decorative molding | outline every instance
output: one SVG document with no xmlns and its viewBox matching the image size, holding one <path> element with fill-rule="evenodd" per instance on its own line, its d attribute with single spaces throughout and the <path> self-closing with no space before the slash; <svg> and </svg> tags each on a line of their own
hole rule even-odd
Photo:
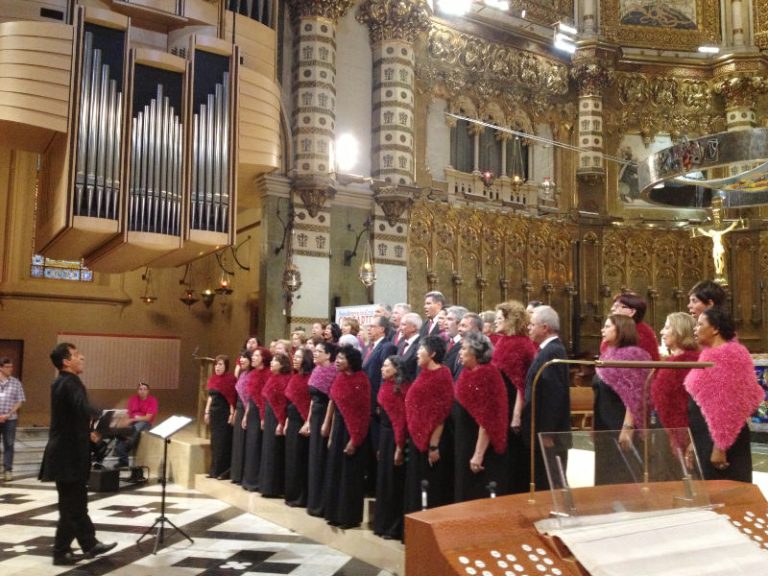
<svg viewBox="0 0 768 576">
<path fill-rule="evenodd" d="M 413 202 L 412 193 L 404 189 L 392 186 L 383 186 L 374 191 L 374 199 L 384 213 L 387 221 L 390 226 L 395 226 L 403 214 L 406 214 Z"/>
<path fill-rule="evenodd" d="M 324 18 L 336 22 L 346 14 L 350 7 L 354 4 L 354 0 L 288 0 L 292 20 L 295 21 L 301 18 Z"/>
<path fill-rule="evenodd" d="M 413 43 L 419 35 L 425 33 L 430 27 L 430 13 L 425 2 L 417 0 L 365 0 L 359 7 L 356 14 L 356 18 L 359 23 L 368 26 L 371 45 L 388 40 L 400 40 Z"/>
</svg>

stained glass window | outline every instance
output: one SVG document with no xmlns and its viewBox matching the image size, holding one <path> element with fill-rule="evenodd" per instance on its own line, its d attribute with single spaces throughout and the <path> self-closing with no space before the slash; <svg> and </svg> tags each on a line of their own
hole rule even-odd
<svg viewBox="0 0 768 576">
<path fill-rule="evenodd" d="M 32 259 L 31 274 L 32 278 L 66 280 L 70 281 L 93 282 L 93 272 L 84 266 L 78 261 L 72 261 L 58 260 L 47 258 L 41 255 L 34 255 Z"/>
</svg>

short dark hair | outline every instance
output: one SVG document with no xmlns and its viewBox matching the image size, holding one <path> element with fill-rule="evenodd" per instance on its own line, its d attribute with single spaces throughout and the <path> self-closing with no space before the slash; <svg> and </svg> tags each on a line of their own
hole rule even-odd
<svg viewBox="0 0 768 576">
<path fill-rule="evenodd" d="M 142 387 L 143 386 L 149 389 L 151 388 L 149 384 L 147 382 L 141 381 L 140 381 L 137 387 L 137 389 Z"/>
<path fill-rule="evenodd" d="M 342 334 L 340 326 L 336 322 L 331 322 L 324 327 L 326 328 L 330 327 L 332 337 L 332 341 L 337 343 Z"/>
<path fill-rule="evenodd" d="M 705 316 L 708 322 L 713 328 L 717 329 L 721 337 L 727 341 L 732 340 L 736 334 L 735 325 L 729 312 L 723 306 L 715 306 L 702 311 L 701 314 Z"/>
<path fill-rule="evenodd" d="M 215 359 L 214 365 L 220 361 L 224 361 L 225 371 L 229 371 L 230 365 L 230 361 L 228 356 L 226 355 L 221 354 L 216 356 Z"/>
<path fill-rule="evenodd" d="M 362 355 L 360 351 L 350 345 L 344 345 L 339 348 L 337 354 L 342 354 L 346 358 L 350 371 L 357 372 L 361 370 L 363 362 Z"/>
<path fill-rule="evenodd" d="M 280 352 L 273 356 L 272 360 L 277 360 L 280 365 L 279 374 L 289 374 L 292 370 L 292 365 L 291 360 L 287 354 Z"/>
<path fill-rule="evenodd" d="M 389 318 L 385 316 L 379 316 L 373 318 L 374 324 L 382 328 L 386 331 L 390 330 L 392 324 Z"/>
<path fill-rule="evenodd" d="M 0 357 L 0 366 L 4 366 L 9 364 L 13 364 L 13 360 L 9 357 L 3 356 L 5 357 Z"/>
<path fill-rule="evenodd" d="M 703 303 L 712 305 L 713 306 L 723 306 L 726 302 L 727 295 L 723 287 L 719 284 L 711 280 L 704 280 L 695 284 L 688 293 L 689 296 L 694 296 Z"/>
<path fill-rule="evenodd" d="M 396 394 L 401 394 L 401 385 L 406 382 L 406 377 L 404 369 L 404 358 L 396 354 L 387 357 L 385 360 L 390 362 L 396 371 L 394 378 L 394 384 L 393 389 Z"/>
<path fill-rule="evenodd" d="M 618 302 L 635 311 L 635 313 L 632 317 L 635 322 L 638 323 L 642 321 L 647 308 L 646 302 L 638 293 L 627 291 L 619 294 L 614 297 L 613 302 Z"/>
<path fill-rule="evenodd" d="M 323 341 L 316 343 L 315 347 L 322 346 L 325 352 L 329 354 L 331 361 L 335 361 L 336 356 L 338 352 L 338 346 L 332 342 L 328 342 Z"/>
<path fill-rule="evenodd" d="M 420 340 L 419 344 L 425 348 L 430 356 L 434 355 L 433 359 L 437 364 L 442 364 L 446 351 L 446 343 L 441 336 L 428 336 Z"/>
<path fill-rule="evenodd" d="M 442 307 L 445 307 L 446 301 L 445 297 L 442 292 L 436 291 L 431 291 L 426 293 L 424 298 L 430 298 L 435 301 L 440 303 Z"/>
<path fill-rule="evenodd" d="M 299 373 L 304 375 L 308 375 L 313 371 L 314 367 L 314 361 L 313 356 L 309 349 L 305 347 L 301 347 L 296 351 L 301 351 L 302 355 L 302 359 L 299 368 Z"/>
<path fill-rule="evenodd" d="M 617 334 L 617 338 L 616 347 L 619 348 L 630 346 L 636 346 L 638 342 L 638 335 L 635 321 L 631 317 L 620 314 L 610 314 L 609 319 L 616 328 Z"/>
<path fill-rule="evenodd" d="M 55 367 L 59 370 L 62 370 L 64 366 L 63 361 L 66 360 L 71 359 L 71 351 L 76 349 L 75 345 L 67 342 L 63 342 L 56 345 L 50 354 L 50 358 Z"/>
</svg>

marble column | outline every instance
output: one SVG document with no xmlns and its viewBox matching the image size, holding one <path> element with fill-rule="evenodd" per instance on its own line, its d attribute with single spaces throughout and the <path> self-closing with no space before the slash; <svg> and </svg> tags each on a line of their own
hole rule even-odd
<svg viewBox="0 0 768 576">
<path fill-rule="evenodd" d="M 408 211 L 415 189 L 415 148 L 414 144 L 415 66 L 414 44 L 417 36 L 426 32 L 430 25 L 430 13 L 425 2 L 417 0 L 364 0 L 359 7 L 356 16 L 359 22 L 368 26 L 373 62 L 372 129 L 372 177 L 381 184 L 374 186 L 375 202 L 372 233 L 373 255 L 377 271 L 377 281 L 373 288 L 373 300 L 392 303 L 407 300 L 407 245 Z"/>
</svg>

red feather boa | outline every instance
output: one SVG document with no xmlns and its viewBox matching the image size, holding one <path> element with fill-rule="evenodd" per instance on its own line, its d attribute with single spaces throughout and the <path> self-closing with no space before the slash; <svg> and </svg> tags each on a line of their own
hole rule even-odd
<svg viewBox="0 0 768 576">
<path fill-rule="evenodd" d="M 454 398 L 452 377 L 449 369 L 443 365 L 434 370 L 423 369 L 409 389 L 405 400 L 407 427 L 413 442 L 419 451 L 424 452 L 428 450 L 431 433 L 449 416 Z"/>
<path fill-rule="evenodd" d="M 210 391 L 215 390 L 222 394 L 230 406 L 235 406 L 237 401 L 237 393 L 235 388 L 237 380 L 233 373 L 226 373 L 222 375 L 213 374 L 209 379 L 207 385 L 207 389 Z"/>
<path fill-rule="evenodd" d="M 269 377 L 266 382 L 262 391 L 262 397 L 268 402 L 276 416 L 278 423 L 284 423 L 287 417 L 286 413 L 287 403 L 285 392 L 288 382 L 291 378 L 291 374 L 276 374 L 272 373 Z"/>
<path fill-rule="evenodd" d="M 371 387 L 367 375 L 362 370 L 350 374 L 339 372 L 330 389 L 330 397 L 342 415 L 351 439 L 355 446 L 360 446 L 365 440 L 369 429 L 371 406 Z"/>
<path fill-rule="evenodd" d="M 290 402 L 296 407 L 304 421 L 308 419 L 310 403 L 310 397 L 308 385 L 310 374 L 294 374 L 289 381 L 286 388 L 285 395 Z"/>
<path fill-rule="evenodd" d="M 490 364 L 481 364 L 471 370 L 463 369 L 456 384 L 456 399 L 469 413 L 479 426 L 485 429 L 496 453 L 501 454 L 507 449 L 508 427 L 507 415 L 508 411 L 508 399 L 505 386 L 501 375 L 496 367 Z"/>
<path fill-rule="evenodd" d="M 656 372 L 651 387 L 652 401 L 663 427 L 669 429 L 688 428 L 688 395 L 684 387 L 683 383 L 690 369 L 659 368 Z M 681 362 L 689 362 L 696 361 L 699 357 L 699 350 L 685 350 L 679 354 L 668 357 L 666 361 Z"/>
<path fill-rule="evenodd" d="M 405 446 L 406 432 L 405 399 L 407 391 L 409 387 L 408 383 L 401 384 L 399 392 L 395 392 L 394 385 L 394 380 L 390 379 L 382 381 L 377 397 L 378 404 L 385 410 L 387 415 L 392 423 L 396 445 L 401 448 Z"/>
<path fill-rule="evenodd" d="M 527 336 L 499 334 L 493 349 L 492 364 L 504 374 L 521 394 L 525 392 L 525 378 L 528 370 L 537 352 L 536 346 Z"/>
<path fill-rule="evenodd" d="M 598 375 L 620 398 L 633 417 L 635 426 L 639 428 L 645 428 L 643 417 L 644 413 L 650 413 L 650 405 L 645 411 L 643 394 L 646 381 L 649 373 L 649 369 L 643 368 L 629 368 L 599 367 L 595 370 Z M 646 361 L 650 360 L 648 352 L 637 346 L 627 346 L 619 348 L 608 347 L 601 356 L 600 360 L 631 361 Z"/>
<path fill-rule="evenodd" d="M 272 374 L 268 366 L 261 369 L 253 369 L 249 374 L 248 385 L 247 383 L 249 399 L 258 406 L 261 418 L 264 419 L 264 412 L 265 404 L 262 396 L 262 392 L 267 379 Z"/>
<path fill-rule="evenodd" d="M 764 393 L 757 380 L 752 359 L 748 350 L 736 341 L 729 341 L 719 346 L 703 349 L 699 357 L 701 362 L 715 362 L 711 368 L 692 369 L 687 376 L 684 383 L 685 388 L 700 407 L 715 446 L 725 451 L 733 445 L 746 420 L 757 408 L 764 399 Z"/>
</svg>

